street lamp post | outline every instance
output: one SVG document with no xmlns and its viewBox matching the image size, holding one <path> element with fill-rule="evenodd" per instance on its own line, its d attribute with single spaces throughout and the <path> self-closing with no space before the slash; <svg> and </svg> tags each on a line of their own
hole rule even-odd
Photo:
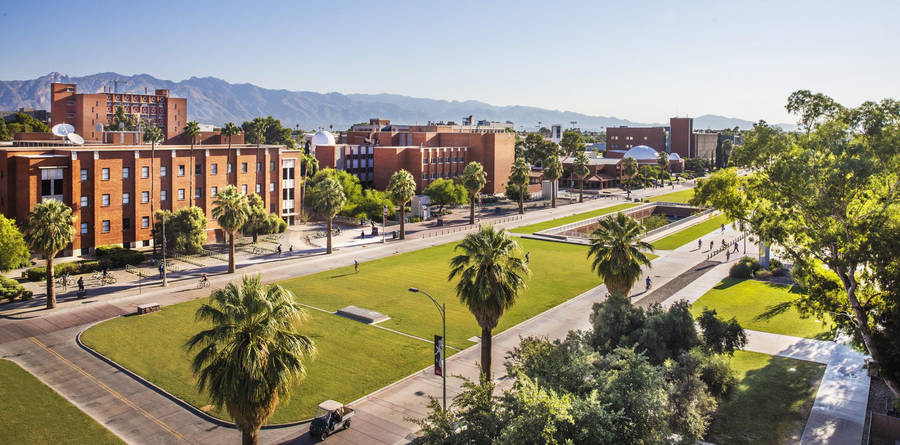
<svg viewBox="0 0 900 445">
<path fill-rule="evenodd" d="M 446 377 L 447 373 L 446 360 L 446 322 L 445 311 L 446 309 L 445 304 L 440 304 L 430 295 L 428 293 L 417 288 L 412 287 L 407 290 L 414 293 L 423 293 L 431 300 L 441 315 L 442 323 L 442 330 L 443 330 L 441 347 L 442 365 L 441 375 L 442 377 L 442 389 L 443 393 L 442 402 L 443 410 L 446 411 L 447 394 L 446 393 Z"/>
</svg>

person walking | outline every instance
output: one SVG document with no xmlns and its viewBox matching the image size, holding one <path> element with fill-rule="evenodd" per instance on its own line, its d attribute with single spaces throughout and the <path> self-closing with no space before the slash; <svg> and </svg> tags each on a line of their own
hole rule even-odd
<svg viewBox="0 0 900 445">
<path fill-rule="evenodd" d="M 714 243 L 711 239 L 710 244 L 709 250 L 712 251 L 714 247 Z"/>
<path fill-rule="evenodd" d="M 359 271 L 359 262 L 356 260 L 354 260 L 354 265 L 355 273 L 358 273 Z"/>
<path fill-rule="evenodd" d="M 730 261 L 731 252 L 730 250 L 726 250 L 726 261 Z"/>
<path fill-rule="evenodd" d="M 721 225 L 721 232 L 724 233 L 725 231 L 725 227 L 724 223 L 722 224 Z"/>
<path fill-rule="evenodd" d="M 282 253 L 282 246 L 283 245 L 279 244 L 276 249 L 278 257 L 280 257 Z"/>
<path fill-rule="evenodd" d="M 159 278 L 162 279 L 163 277 L 164 267 L 162 263 L 160 263 L 158 267 L 159 274 Z"/>
<path fill-rule="evenodd" d="M 289 256 L 293 256 L 293 245 L 291 245 L 293 244 L 289 245 Z"/>
<path fill-rule="evenodd" d="M 702 249 L 702 238 L 700 239 L 698 239 L 698 250 Z"/>
<path fill-rule="evenodd" d="M 526 263 L 527 264 L 531 263 L 530 262 L 530 251 L 528 253 L 527 251 L 525 255 Z"/>
</svg>

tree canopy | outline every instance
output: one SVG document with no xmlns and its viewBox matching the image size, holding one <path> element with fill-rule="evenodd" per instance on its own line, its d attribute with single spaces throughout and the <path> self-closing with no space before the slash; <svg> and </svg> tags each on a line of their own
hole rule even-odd
<svg viewBox="0 0 900 445">
<path fill-rule="evenodd" d="M 245 135 L 245 142 L 249 144 L 271 144 L 284 145 L 291 149 L 295 149 L 295 142 L 292 136 L 292 132 L 291 128 L 282 126 L 281 121 L 270 116 L 264 118 L 258 117 L 251 121 L 246 121 L 242 123 L 241 128 Z M 263 135 L 261 139 L 257 136 L 257 126 L 263 129 Z"/>
<path fill-rule="evenodd" d="M 439 206 L 439 211 L 443 210 L 445 206 L 461 205 L 468 202 L 468 194 L 466 188 L 462 185 L 453 180 L 440 178 L 433 181 L 422 193 L 429 196 L 431 200 L 431 204 Z"/>
<path fill-rule="evenodd" d="M 23 264 L 26 264 L 30 257 L 29 249 L 21 232 L 14 222 L 16 221 L 0 214 L 0 271 L 5 272 L 19 267 Z"/>
</svg>

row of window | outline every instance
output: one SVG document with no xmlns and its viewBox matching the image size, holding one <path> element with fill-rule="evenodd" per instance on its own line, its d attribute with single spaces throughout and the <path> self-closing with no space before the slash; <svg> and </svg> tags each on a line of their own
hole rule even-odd
<svg viewBox="0 0 900 445">
<path fill-rule="evenodd" d="M 435 164 L 443 162 L 444 163 L 451 163 L 451 157 L 448 156 L 444 157 L 430 157 L 430 164 Z M 452 162 L 455 163 L 465 163 L 465 156 L 454 156 Z M 423 161 L 425 165 L 429 164 L 429 158 L 424 156 Z"/>
<path fill-rule="evenodd" d="M 110 194 L 103 194 L 101 197 L 101 206 L 110 206 Z M 149 191 L 143 191 L 141 194 L 141 203 L 148 203 L 150 199 Z M 182 202 L 185 198 L 185 189 L 182 188 L 177 190 L 177 199 Z M 122 193 L 122 205 L 130 204 L 130 193 Z M 81 196 L 80 202 L 82 207 L 89 207 L 89 196 Z M 167 201 L 167 190 L 160 190 L 160 201 Z M 212 186 L 210 191 L 211 197 L 216 197 L 218 193 L 218 186 Z M 195 190 L 195 198 L 202 198 L 202 189 L 198 186 Z M 248 188 L 247 184 L 241 185 L 241 192 L 247 195 Z M 275 192 L 275 183 L 270 183 L 269 192 Z M 256 183 L 256 193 L 261 193 L 261 185 Z"/>
<path fill-rule="evenodd" d="M 445 179 L 454 178 L 458 177 L 461 173 L 457 172 L 450 174 L 446 172 L 440 173 L 427 173 L 427 172 L 423 174 L 423 180 L 432 180 L 441 178 Z"/>
<path fill-rule="evenodd" d="M 101 220 L 101 233 L 109 233 L 111 230 L 111 224 L 110 220 Z M 150 227 L 150 216 L 142 216 L 141 219 L 141 228 L 146 229 Z M 130 218 L 123 218 L 122 223 L 122 230 L 131 230 L 131 223 Z M 89 233 L 89 223 L 81 223 L 80 230 L 81 228 L 81 234 L 85 235 Z"/>
<path fill-rule="evenodd" d="M 101 168 L 101 180 L 110 180 L 110 168 Z M 150 166 L 143 166 L 141 169 L 141 178 L 149 178 L 150 174 Z M 122 172 L 122 179 L 128 179 L 130 176 L 130 167 L 123 167 Z M 210 172 L 212 176 L 218 174 L 218 164 L 214 163 L 210 165 Z M 185 176 L 185 165 L 177 165 L 177 176 Z M 81 181 L 87 181 L 89 177 L 88 169 L 81 169 Z M 160 176 L 164 177 L 167 176 L 167 166 L 160 166 L 159 169 Z M 248 163 L 245 162 L 241 164 L 241 173 L 248 173 Z M 195 175 L 202 175 L 202 165 L 195 165 Z M 233 172 L 231 163 L 227 163 L 227 173 L 230 174 Z M 270 161 L 270 170 L 275 172 L 275 163 Z M 257 162 L 257 172 L 261 172 L 262 167 L 261 163 Z"/>
</svg>

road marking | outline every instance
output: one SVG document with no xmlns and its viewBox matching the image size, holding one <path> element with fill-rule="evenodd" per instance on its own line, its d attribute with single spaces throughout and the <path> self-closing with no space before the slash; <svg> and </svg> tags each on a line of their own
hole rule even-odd
<svg viewBox="0 0 900 445">
<path fill-rule="evenodd" d="M 53 355 L 68 366 L 77 371 L 106 391 L 147 418 L 155 423 L 178 439 L 185 439 L 182 435 L 125 397 L 107 385 L 103 383 L 55 351 L 51 349 L 35 337 L 29 337 L 29 339 L 40 347 Z"/>
</svg>

